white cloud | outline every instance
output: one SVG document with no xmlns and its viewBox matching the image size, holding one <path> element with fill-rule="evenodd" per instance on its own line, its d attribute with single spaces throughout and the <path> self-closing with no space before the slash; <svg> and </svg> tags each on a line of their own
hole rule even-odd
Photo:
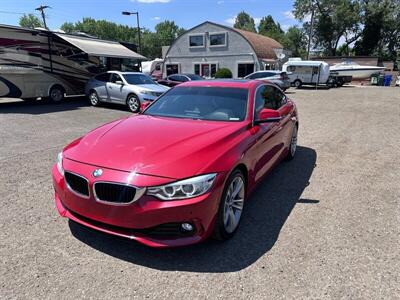
<svg viewBox="0 0 400 300">
<path fill-rule="evenodd" d="M 168 3 L 172 0 L 131 0 L 132 2 L 147 3 L 145 4 L 154 3 Z"/>
<path fill-rule="evenodd" d="M 226 1 L 221 0 L 216 2 L 218 3 L 216 4 L 220 5 L 224 3 Z"/>
<path fill-rule="evenodd" d="M 291 20 L 295 20 L 295 16 L 293 15 L 292 11 L 286 11 L 283 13 L 286 18 Z"/>
<path fill-rule="evenodd" d="M 224 22 L 232 26 L 233 26 L 236 21 L 236 16 L 229 18 L 224 20 Z"/>
<path fill-rule="evenodd" d="M 282 26 L 281 24 L 281 28 L 286 32 L 289 28 L 291 25 L 287 24 L 283 24 Z"/>
<path fill-rule="evenodd" d="M 237 17 L 235 16 L 224 20 L 224 22 L 232 26 L 235 24 L 236 20 Z M 262 18 L 260 17 L 255 17 L 253 18 L 256 26 L 258 26 Z"/>
<path fill-rule="evenodd" d="M 160 20 L 160 17 L 156 16 L 154 17 L 152 17 L 151 20 L 156 21 Z"/>
</svg>

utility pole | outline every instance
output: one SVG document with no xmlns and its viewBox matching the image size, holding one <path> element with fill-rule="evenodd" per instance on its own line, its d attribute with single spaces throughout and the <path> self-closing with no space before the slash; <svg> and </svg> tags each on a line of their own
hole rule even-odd
<svg viewBox="0 0 400 300">
<path fill-rule="evenodd" d="M 311 0 L 311 7 L 312 11 L 311 16 L 311 22 L 309 34 L 308 46 L 307 55 L 307 60 L 309 60 L 310 56 L 310 52 L 311 44 L 313 33 L 314 18 L 315 10 L 314 12 L 315 8 L 314 5 L 313 0 Z"/>
<path fill-rule="evenodd" d="M 48 8 L 52 8 L 50 6 L 44 5 L 46 6 L 42 5 L 40 6 L 39 7 L 34 10 L 36 10 L 41 12 L 42 20 L 43 18 L 43 23 L 45 28 L 48 29 L 46 22 L 44 10 Z"/>
<path fill-rule="evenodd" d="M 139 21 L 139 12 L 133 12 L 123 11 L 122 14 L 125 15 L 136 15 L 137 21 L 138 40 L 138 51 L 141 55 L 142 53 L 141 36 L 141 33 Z"/>
</svg>

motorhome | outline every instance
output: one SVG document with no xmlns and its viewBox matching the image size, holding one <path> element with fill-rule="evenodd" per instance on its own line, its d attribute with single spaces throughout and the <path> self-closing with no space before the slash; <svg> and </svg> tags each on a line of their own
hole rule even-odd
<svg viewBox="0 0 400 300">
<path fill-rule="evenodd" d="M 132 51 L 118 42 L 102 40 L 80 34 L 76 35 L 50 31 L 43 29 L 27 29 L 14 26 L 0 25 L 0 97 L 6 97 L 28 99 L 47 98 L 55 102 L 61 101 L 65 95 L 76 95 L 83 94 L 85 83 L 95 74 L 109 70 L 134 71 L 140 71 L 140 62 L 146 60 L 146 58 Z"/>
<path fill-rule="evenodd" d="M 299 59 L 289 59 L 282 67 L 282 71 L 287 72 L 291 82 L 295 87 L 299 87 L 303 85 L 314 85 L 323 84 L 327 83 L 330 76 L 330 69 L 329 65 L 325 62 L 321 61 L 307 61 Z"/>
</svg>

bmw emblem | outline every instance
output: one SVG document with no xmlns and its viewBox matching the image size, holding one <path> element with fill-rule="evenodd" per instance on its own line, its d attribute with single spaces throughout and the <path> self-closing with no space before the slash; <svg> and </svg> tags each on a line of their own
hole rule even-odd
<svg viewBox="0 0 400 300">
<path fill-rule="evenodd" d="M 98 169 L 94 170 L 92 174 L 93 174 L 94 177 L 98 177 L 102 175 L 103 174 L 103 170 L 101 169 Z"/>
</svg>

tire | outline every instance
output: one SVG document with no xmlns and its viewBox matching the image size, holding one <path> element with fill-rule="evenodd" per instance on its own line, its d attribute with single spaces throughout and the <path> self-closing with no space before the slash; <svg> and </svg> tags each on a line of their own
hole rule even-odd
<svg viewBox="0 0 400 300">
<path fill-rule="evenodd" d="M 301 81 L 297 79 L 297 80 L 294 81 L 294 87 L 299 88 L 302 86 L 302 82 Z"/>
<path fill-rule="evenodd" d="M 136 113 L 140 112 L 141 104 L 139 99 L 136 95 L 132 94 L 128 95 L 126 103 L 126 104 L 128 108 L 131 112 Z"/>
<path fill-rule="evenodd" d="M 95 107 L 100 105 L 100 100 L 98 95 L 96 91 L 95 90 L 91 90 L 93 91 L 90 91 L 89 96 L 88 96 L 90 104 Z"/>
<path fill-rule="evenodd" d="M 229 177 L 226 183 L 220 202 L 213 234 L 213 238 L 224 241 L 229 239 L 234 236 L 239 226 L 246 196 L 246 181 L 241 171 L 236 169 Z M 232 198 L 232 191 L 235 191 L 236 184 L 240 184 L 241 187 L 237 193 Z"/>
<path fill-rule="evenodd" d="M 49 93 L 48 100 L 53 103 L 59 103 L 63 101 L 64 99 L 64 95 L 65 91 L 61 86 L 57 85 L 51 88 Z"/>
<path fill-rule="evenodd" d="M 286 157 L 286 160 L 290 160 L 294 159 L 296 152 L 297 147 L 297 143 L 298 127 L 296 123 L 294 126 L 290 140 L 289 149 L 288 153 Z"/>
</svg>

